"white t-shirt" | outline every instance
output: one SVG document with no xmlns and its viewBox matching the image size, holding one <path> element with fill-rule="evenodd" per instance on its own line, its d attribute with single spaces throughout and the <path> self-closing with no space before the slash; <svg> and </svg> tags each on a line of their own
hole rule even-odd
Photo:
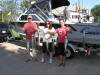
<svg viewBox="0 0 100 75">
<path fill-rule="evenodd" d="M 44 32 L 43 42 L 52 42 L 52 37 L 53 35 L 47 32 L 49 31 L 54 32 L 56 30 L 54 28 L 50 29 L 46 28 L 42 31 Z"/>
</svg>

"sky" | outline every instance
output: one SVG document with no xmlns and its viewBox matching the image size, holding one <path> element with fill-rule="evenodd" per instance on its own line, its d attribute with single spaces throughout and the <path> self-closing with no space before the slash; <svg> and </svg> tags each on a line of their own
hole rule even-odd
<svg viewBox="0 0 100 75">
<path fill-rule="evenodd" d="M 83 5 L 84 8 L 89 9 L 93 8 L 95 5 L 100 5 L 100 0 L 67 0 L 70 2 L 70 6 L 74 5 L 73 4 L 77 2 L 78 4 Z M 19 4 L 22 0 L 18 0 Z M 1 1 L 3 0 L 0 0 Z M 78 3 L 78 1 L 79 1 L 79 2 Z"/>
<path fill-rule="evenodd" d="M 100 0 L 67 0 L 70 2 L 70 6 L 71 6 L 75 3 L 77 2 L 78 4 L 83 5 L 84 8 L 89 9 L 93 8 L 95 5 L 100 5 Z"/>
<path fill-rule="evenodd" d="M 70 1 L 70 6 L 71 6 L 75 3 L 77 2 L 78 4 L 83 5 L 84 8 L 89 9 L 93 8 L 95 5 L 100 5 L 100 0 L 67 0 Z M 20 2 L 23 0 L 18 0 Z M 78 3 L 78 1 L 79 1 L 79 2 Z"/>
</svg>

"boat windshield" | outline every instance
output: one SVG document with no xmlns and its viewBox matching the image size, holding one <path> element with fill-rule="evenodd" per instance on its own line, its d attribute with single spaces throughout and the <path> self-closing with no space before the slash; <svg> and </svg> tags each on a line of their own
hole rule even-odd
<svg viewBox="0 0 100 75">
<path fill-rule="evenodd" d="M 45 20 L 49 18 L 51 14 L 50 13 L 50 9 L 49 2 L 48 1 L 44 1 L 42 2 L 37 4 L 33 4 L 31 8 L 25 13 L 28 14 L 34 14 L 34 13 L 38 15 Z"/>
<path fill-rule="evenodd" d="M 50 16 L 49 12 L 50 14 L 50 9 L 49 2 L 48 1 L 44 1 L 39 4 L 36 5 L 48 16 Z"/>
</svg>

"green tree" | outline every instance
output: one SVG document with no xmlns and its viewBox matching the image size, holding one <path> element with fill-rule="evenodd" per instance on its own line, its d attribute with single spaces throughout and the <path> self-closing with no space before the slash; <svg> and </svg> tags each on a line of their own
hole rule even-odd
<svg viewBox="0 0 100 75">
<path fill-rule="evenodd" d="M 35 0 L 23 0 L 21 3 L 20 8 L 22 11 L 23 12 L 24 12 L 29 9 L 30 5 L 32 1 L 37 1 Z"/>
<path fill-rule="evenodd" d="M 0 10 L 0 23 L 2 20 L 1 14 L 2 14 Z"/>
<path fill-rule="evenodd" d="M 93 21 L 100 23 L 100 5 L 96 5 L 95 7 L 91 9 L 92 15 L 94 16 L 95 20 Z"/>
<path fill-rule="evenodd" d="M 3 12 L 4 4 L 3 0 L 1 1 L 0 2 L 0 16 L 1 18 L 0 23 L 2 21 L 3 23 L 4 19 L 4 13 Z"/>
<path fill-rule="evenodd" d="M 0 9 L 1 13 L 0 17 L 2 18 L 2 13 L 3 15 L 4 22 L 8 22 L 11 21 L 16 20 L 17 15 L 18 17 L 19 11 L 18 4 L 18 0 L 4 0 L 0 1 L 0 7 L 1 11 Z M 9 11 L 10 12 L 12 13 L 9 15 L 7 15 Z"/>
</svg>

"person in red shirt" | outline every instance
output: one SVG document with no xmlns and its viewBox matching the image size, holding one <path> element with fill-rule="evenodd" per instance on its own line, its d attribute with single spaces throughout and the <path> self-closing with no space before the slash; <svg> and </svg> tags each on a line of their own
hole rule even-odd
<svg viewBox="0 0 100 75">
<path fill-rule="evenodd" d="M 32 34 L 35 39 L 35 33 L 38 29 L 37 24 L 33 22 L 32 21 L 32 16 L 30 15 L 27 17 L 28 23 L 25 23 L 23 29 L 23 30 L 26 34 L 26 37 L 27 41 L 26 39 L 27 47 L 27 53 L 31 54 L 30 53 L 30 45 L 32 38 Z M 31 57 L 30 59 L 26 60 L 28 61 L 32 59 Z"/>
<path fill-rule="evenodd" d="M 61 27 L 57 29 L 55 30 L 57 31 L 51 32 L 48 33 L 55 34 L 57 33 L 58 35 L 58 47 L 60 54 L 60 64 L 57 66 L 65 66 L 65 49 L 64 45 L 65 37 L 67 36 L 67 32 L 71 31 L 70 30 L 70 28 L 65 26 L 65 23 L 63 19 L 60 19 L 59 22 Z"/>
<path fill-rule="evenodd" d="M 23 30 L 26 34 L 26 38 L 29 39 L 33 38 L 32 37 L 33 34 L 35 38 L 35 32 L 36 32 L 38 28 L 37 29 L 37 24 L 33 22 L 32 21 L 32 16 L 29 15 L 28 18 L 28 23 L 24 24 Z"/>
</svg>

